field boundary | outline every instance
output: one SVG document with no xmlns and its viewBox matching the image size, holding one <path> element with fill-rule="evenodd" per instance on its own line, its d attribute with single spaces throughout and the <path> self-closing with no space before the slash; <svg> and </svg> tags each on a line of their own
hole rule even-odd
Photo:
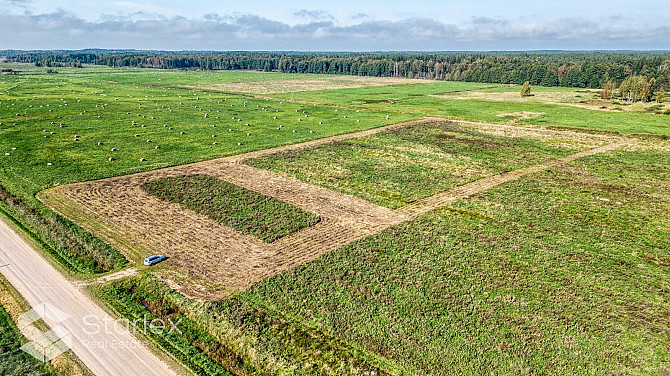
<svg viewBox="0 0 670 376">
<path fill-rule="evenodd" d="M 517 170 L 484 178 L 423 199 L 395 210 L 376 205 L 365 200 L 301 181 L 295 178 L 243 164 L 245 160 L 284 151 L 303 149 L 337 141 L 366 136 L 414 124 L 450 120 L 430 117 L 424 119 L 377 128 L 202 162 L 94 181 L 58 186 L 39 193 L 38 199 L 69 219 L 120 248 L 125 255 L 137 263 L 149 253 L 167 253 L 171 258 L 153 271 L 167 284 L 188 297 L 208 300 L 223 298 L 287 269 L 297 266 L 345 245 L 477 193 L 536 172 L 561 165 L 582 157 L 612 150 L 635 140 L 620 137 L 616 142 Z M 142 191 L 140 186 L 144 183 L 161 177 L 206 174 L 287 203 L 320 216 L 322 222 L 269 243 L 239 232 L 171 202 L 165 202 Z"/>
</svg>

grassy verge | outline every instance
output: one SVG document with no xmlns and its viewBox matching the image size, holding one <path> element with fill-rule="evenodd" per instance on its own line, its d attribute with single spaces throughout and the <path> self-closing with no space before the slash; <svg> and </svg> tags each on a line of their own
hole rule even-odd
<svg viewBox="0 0 670 376">
<path fill-rule="evenodd" d="M 200 214 L 205 215 L 218 222 L 232 227 L 244 233 L 253 235 L 269 243 L 291 233 L 318 223 L 319 217 L 273 198 L 246 189 L 219 179 L 205 175 L 193 175 L 189 176 L 163 178 L 142 184 L 142 190 L 161 199 L 180 204 Z"/>
<path fill-rule="evenodd" d="M 239 299 L 235 297 L 221 301 L 202 303 L 186 299 L 149 276 L 114 282 L 100 288 L 98 295 L 124 317 L 132 320 L 146 314 L 150 318 L 170 319 L 174 322 L 179 322 L 181 333 L 165 336 L 151 336 L 152 340 L 179 359 L 197 374 L 225 374 L 244 375 L 267 374 L 317 374 L 321 375 L 358 374 L 378 374 L 399 373 L 392 363 L 363 354 L 360 350 L 335 337 L 278 312 L 263 307 L 253 302 Z"/>
<path fill-rule="evenodd" d="M 26 341 L 16 326 L 15 322 L 19 316 L 30 309 L 28 304 L 4 278 L 0 275 L 0 374 L 21 376 L 28 375 L 34 376 L 41 375 L 80 376 L 93 376 L 90 372 L 71 351 L 62 354 L 48 363 L 41 363 L 19 349 Z M 46 329 L 45 325 L 40 329 Z"/>
<path fill-rule="evenodd" d="M 117 251 L 107 244 L 58 215 L 44 208 L 38 208 L 35 204 L 21 199 L 9 193 L 0 185 L 0 212 L 10 219 L 22 230 L 38 243 L 43 250 L 49 254 L 62 266 L 68 271 L 84 275 L 104 272 L 118 269 L 127 263 L 126 259 Z"/>
<path fill-rule="evenodd" d="M 567 165 L 511 182 L 367 238 L 258 284 L 237 297 L 264 305 L 312 324 L 374 354 L 397 361 L 417 374 L 516 374 L 532 372 L 542 374 L 667 374 L 670 369 L 670 341 L 666 333 L 670 323 L 670 305 L 666 297 L 670 288 L 670 240 L 667 236 L 670 226 L 670 168 L 667 145 L 659 142 L 652 147 L 618 151 L 584 158 Z"/>
<path fill-rule="evenodd" d="M 19 376 L 32 375 L 54 375 L 56 374 L 49 366 L 38 361 L 22 351 L 20 348 L 26 341 L 19 331 L 16 327 L 10 316 L 4 308 L 0 305 L 0 374 L 5 375 Z"/>
<path fill-rule="evenodd" d="M 589 147 L 578 140 L 560 140 L 560 136 L 548 134 L 543 138 L 528 138 L 519 132 L 518 136 L 502 134 L 496 129 L 486 129 L 445 121 L 415 124 L 365 137 L 298 150 L 286 151 L 246 161 L 250 165 L 290 175 L 304 181 L 363 198 L 374 203 L 392 208 L 397 208 L 412 202 L 482 178 L 544 162 L 549 159 L 564 156 Z"/>
</svg>

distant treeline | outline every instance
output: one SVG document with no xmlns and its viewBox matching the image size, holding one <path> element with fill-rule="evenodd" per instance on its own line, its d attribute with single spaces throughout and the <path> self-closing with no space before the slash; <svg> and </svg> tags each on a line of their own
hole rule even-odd
<svg viewBox="0 0 670 376">
<path fill-rule="evenodd" d="M 282 52 L 144 52 L 140 51 L 106 52 L 67 51 L 63 52 L 13 52 L 5 57 L 11 61 L 33 63 L 39 66 L 79 66 L 83 64 L 107 65 L 113 67 L 138 67 L 168 69 L 235 70 L 241 69 L 282 72 L 418 78 L 457 81 L 511 84 L 522 84 L 528 80 L 531 85 L 600 88 L 610 80 L 620 85 L 628 76 L 639 75 L 654 80 L 658 88 L 667 88 L 670 83 L 670 52 L 503 52 L 389 53 L 314 53 Z"/>
</svg>

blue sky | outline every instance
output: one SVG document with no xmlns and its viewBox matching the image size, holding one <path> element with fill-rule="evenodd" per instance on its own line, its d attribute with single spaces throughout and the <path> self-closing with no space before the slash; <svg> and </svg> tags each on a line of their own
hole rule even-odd
<svg viewBox="0 0 670 376">
<path fill-rule="evenodd" d="M 318 50 L 335 51 L 408 50 L 526 50 L 551 49 L 670 49 L 670 1 L 570 0 L 555 1 L 529 0 L 492 1 L 488 0 L 454 1 L 416 0 L 412 1 L 340 0 L 326 3 L 297 1 L 205 1 L 201 0 L 123 1 L 0 0 L 0 49 L 53 49 L 120 48 L 183 50 Z"/>
</svg>

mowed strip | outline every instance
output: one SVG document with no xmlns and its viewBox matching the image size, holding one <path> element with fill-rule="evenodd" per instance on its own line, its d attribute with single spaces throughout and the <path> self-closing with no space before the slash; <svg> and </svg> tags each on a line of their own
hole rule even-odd
<svg viewBox="0 0 670 376">
<path fill-rule="evenodd" d="M 296 149 L 347 138 L 359 137 L 388 129 L 389 127 L 237 156 L 120 177 L 56 187 L 40 193 L 39 198 L 60 213 L 118 247 L 132 259 L 138 262 L 149 253 L 163 253 L 171 257 L 156 272 L 174 288 L 190 297 L 206 299 L 216 299 L 247 288 L 254 283 L 315 258 L 358 239 L 366 237 L 426 212 L 445 205 L 456 199 L 535 172 L 588 155 L 610 150 L 625 144 L 625 140 L 505 174 L 488 177 L 462 187 L 458 187 L 396 210 L 385 208 L 362 199 L 303 182 L 298 179 L 241 164 L 246 159 L 285 150 Z M 140 186 L 154 180 L 193 174 L 208 175 L 279 200 L 319 216 L 322 220 L 318 224 L 290 234 L 272 243 L 267 243 L 256 237 L 242 233 L 177 204 L 159 199 L 144 192 Z"/>
</svg>

